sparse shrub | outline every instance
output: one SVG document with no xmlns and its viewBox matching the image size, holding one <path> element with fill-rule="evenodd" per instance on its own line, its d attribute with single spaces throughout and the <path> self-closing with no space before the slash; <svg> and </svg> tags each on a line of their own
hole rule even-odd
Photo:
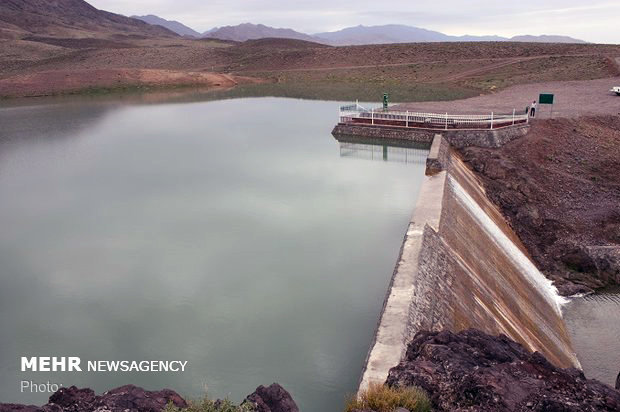
<svg viewBox="0 0 620 412">
<path fill-rule="evenodd" d="M 227 399 L 222 401 L 213 401 L 205 397 L 202 401 L 196 402 L 189 402 L 189 407 L 185 408 L 179 408 L 170 403 L 162 412 L 253 412 L 254 410 L 253 406 L 247 403 L 237 406 Z"/>
<path fill-rule="evenodd" d="M 379 412 L 392 412 L 398 408 L 402 407 L 412 412 L 427 412 L 431 411 L 431 404 L 425 392 L 421 389 L 417 387 L 398 387 L 392 388 L 385 385 L 375 384 L 371 384 L 369 389 L 357 396 L 353 396 L 348 400 L 345 408 L 345 412 L 350 412 L 354 410 L 371 410 Z"/>
</svg>

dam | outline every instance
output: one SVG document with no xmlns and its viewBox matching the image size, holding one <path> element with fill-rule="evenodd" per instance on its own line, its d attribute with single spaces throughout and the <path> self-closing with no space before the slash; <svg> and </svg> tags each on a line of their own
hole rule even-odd
<svg viewBox="0 0 620 412">
<path fill-rule="evenodd" d="M 372 383 L 384 383 L 390 369 L 398 364 L 405 352 L 407 345 L 419 330 L 444 330 L 458 331 L 474 327 L 492 335 L 503 334 L 525 346 L 528 350 L 541 352 L 550 361 L 558 367 L 580 367 L 561 310 L 564 301 L 550 281 L 535 267 L 525 248 L 496 207 L 487 197 L 483 187 L 472 171 L 467 168 L 457 153 L 441 135 L 435 135 L 427 162 L 426 177 L 421 186 L 417 202 L 405 236 L 361 378 L 359 390 L 364 390 Z"/>
<path fill-rule="evenodd" d="M 367 109 L 357 103 L 340 107 L 337 124 L 331 133 L 340 141 L 354 137 L 379 141 L 401 142 L 405 141 L 431 145 L 436 133 L 441 133 L 443 138 L 453 147 L 458 148 L 474 145 L 485 147 L 499 147 L 515 139 L 523 136 L 528 132 L 530 125 L 528 114 L 517 114 L 514 108 L 510 114 L 497 114 L 493 112 L 486 114 L 449 114 L 402 111 L 390 108 L 382 109 Z"/>
</svg>

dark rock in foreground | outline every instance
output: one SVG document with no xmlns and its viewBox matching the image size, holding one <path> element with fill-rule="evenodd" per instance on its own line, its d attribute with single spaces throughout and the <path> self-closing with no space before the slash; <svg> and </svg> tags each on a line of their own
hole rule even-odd
<svg viewBox="0 0 620 412">
<path fill-rule="evenodd" d="M 448 331 L 436 332 L 419 332 L 409 346 L 404 360 L 389 372 L 387 385 L 415 385 L 427 390 L 435 411 L 478 411 L 538 411 L 555 412 L 620 411 L 620 392 L 595 380 L 587 380 L 582 372 L 573 368 L 561 369 L 554 366 L 538 353 L 531 353 L 519 344 L 502 335 L 494 337 L 473 329 L 456 334 Z"/>
<path fill-rule="evenodd" d="M 252 403 L 255 407 L 256 412 L 299 412 L 299 409 L 289 393 L 276 382 L 268 387 L 260 386 L 256 389 L 256 391 L 247 397 L 245 401 Z"/>
<path fill-rule="evenodd" d="M 106 392 L 101 395 L 96 395 L 92 389 L 79 389 L 74 386 L 60 389 L 49 397 L 49 403 L 41 407 L 9 404 L 0 404 L 0 412 L 11 412 L 15 411 L 28 412 L 86 412 L 99 411 L 118 412 L 122 411 L 131 412 L 158 412 L 165 408 L 167 404 L 171 402 L 178 407 L 187 407 L 185 400 L 174 391 L 166 389 L 159 391 L 148 391 L 133 385 L 127 385 Z"/>
<path fill-rule="evenodd" d="M 95 411 L 102 412 L 161 412 L 170 402 L 179 408 L 186 408 L 188 405 L 184 399 L 174 391 L 166 389 L 159 391 L 148 391 L 133 385 L 127 385 L 106 392 L 101 395 L 96 395 L 92 389 L 79 389 L 74 386 L 67 388 L 62 388 L 51 396 L 48 404 L 40 407 L 30 405 L 0 404 L 0 412 L 91 412 Z M 279 385 L 275 383 L 268 387 L 259 386 L 256 391 L 247 397 L 246 401 L 254 404 L 257 412 L 299 412 L 298 408 L 288 392 Z"/>
</svg>

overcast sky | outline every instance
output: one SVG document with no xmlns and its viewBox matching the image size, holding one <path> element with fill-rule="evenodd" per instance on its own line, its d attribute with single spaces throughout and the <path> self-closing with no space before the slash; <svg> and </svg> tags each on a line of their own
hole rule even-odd
<svg viewBox="0 0 620 412">
<path fill-rule="evenodd" d="M 98 8 L 126 15 L 154 14 L 170 20 L 177 20 L 200 32 L 219 26 L 249 22 L 289 28 L 308 33 L 337 30 L 349 26 L 360 25 L 405 24 L 439 31 L 452 35 L 486 35 L 495 34 L 509 37 L 518 34 L 553 34 L 566 35 L 592 42 L 611 43 L 620 43 L 620 32 L 618 21 L 620 17 L 620 0 L 517 0 L 509 2 L 497 0 L 396 0 L 392 1 L 370 0 L 310 0 L 306 1 L 284 0 L 86 0 Z"/>
</svg>

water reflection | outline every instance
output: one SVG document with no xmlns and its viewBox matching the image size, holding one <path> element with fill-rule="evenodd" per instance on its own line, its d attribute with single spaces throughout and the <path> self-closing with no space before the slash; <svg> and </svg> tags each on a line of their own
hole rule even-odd
<svg viewBox="0 0 620 412">
<path fill-rule="evenodd" d="M 424 166 L 429 152 L 429 145 L 421 143 L 392 140 L 387 141 L 374 139 L 365 139 L 353 137 L 335 137 L 339 144 L 340 157 L 401 163 Z"/>
</svg>

